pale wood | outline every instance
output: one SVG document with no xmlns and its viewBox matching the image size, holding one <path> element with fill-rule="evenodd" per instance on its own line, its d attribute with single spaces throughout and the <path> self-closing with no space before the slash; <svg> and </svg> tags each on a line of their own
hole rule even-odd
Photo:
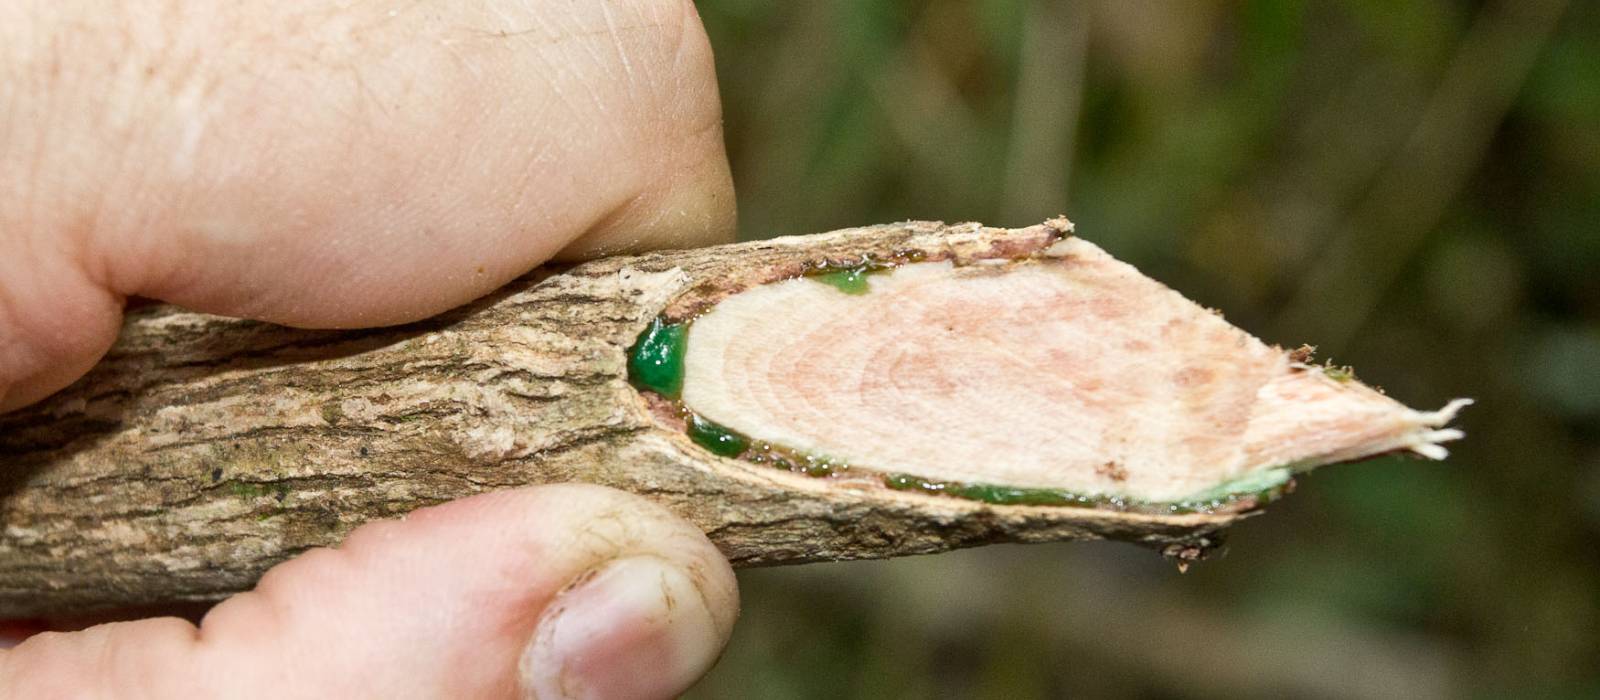
<svg viewBox="0 0 1600 700">
<path fill-rule="evenodd" d="M 728 298 L 694 320 L 688 331 L 682 403 L 700 417 L 753 440 L 859 470 L 911 474 L 934 483 L 995 484 L 1141 504 L 1208 503 L 1222 494 L 1259 491 L 1297 471 L 1398 450 L 1441 459 L 1461 431 L 1445 428 L 1460 404 L 1440 411 L 1415 411 L 1338 370 L 1310 365 L 1293 353 L 1265 343 L 1081 238 L 1072 237 L 1017 260 L 993 259 L 961 266 L 948 261 L 912 263 L 823 285 L 816 277 L 778 281 Z"/>
<path fill-rule="evenodd" d="M 132 312 L 116 347 L 89 376 L 42 404 L 0 418 L 0 618 L 216 598 L 250 587 L 266 568 L 308 548 L 332 544 L 360 523 L 479 492 L 528 484 L 579 481 L 613 486 L 653 498 L 700 526 L 737 566 L 922 554 L 987 543 L 1111 538 L 1139 543 L 1188 560 L 1217 545 L 1219 532 L 1248 513 L 1153 515 L 1073 508 L 1001 506 L 808 477 L 711 455 L 656 418 L 625 375 L 625 350 L 658 312 L 686 316 L 748 286 L 798 274 L 819 263 L 858 260 L 865 256 L 958 261 L 1024 256 L 1045 248 L 1071 230 L 1063 219 L 1015 230 L 911 222 L 705 249 L 601 260 L 563 272 L 537 272 L 468 307 L 407 327 L 347 332 L 297 330 L 158 307 Z"/>
</svg>

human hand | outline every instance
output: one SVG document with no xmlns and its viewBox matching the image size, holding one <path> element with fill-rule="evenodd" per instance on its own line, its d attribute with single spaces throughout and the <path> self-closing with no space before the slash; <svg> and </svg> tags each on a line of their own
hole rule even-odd
<svg viewBox="0 0 1600 700">
<path fill-rule="evenodd" d="M 110 347 L 128 296 L 152 297 L 204 311 L 310 327 L 373 326 L 420 319 L 484 294 L 546 259 L 717 242 L 732 236 L 733 202 L 709 47 L 691 3 L 675 0 L 581 3 L 476 1 L 465 3 L 167 3 L 141 0 L 128 3 L 61 2 L 0 6 L 0 296 L 0 411 L 34 402 L 79 377 Z M 596 487 L 554 485 L 478 496 L 358 529 L 337 549 L 311 551 L 269 571 L 256 588 L 210 609 L 198 627 L 176 617 L 112 623 L 77 632 L 39 634 L 0 654 L 0 696 L 667 697 L 682 691 L 711 665 L 738 614 L 735 583 L 728 564 L 696 528 L 640 498 Z"/>
</svg>

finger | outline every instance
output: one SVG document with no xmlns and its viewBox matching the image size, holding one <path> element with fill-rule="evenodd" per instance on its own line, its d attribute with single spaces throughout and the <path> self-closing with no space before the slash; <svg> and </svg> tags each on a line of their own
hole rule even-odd
<svg viewBox="0 0 1600 700">
<path fill-rule="evenodd" d="M 0 621 L 0 650 L 8 649 L 14 647 L 30 636 L 46 631 L 51 628 L 42 620 L 32 619 L 23 619 L 21 620 L 6 620 Z"/>
<path fill-rule="evenodd" d="M 138 294 L 212 312 L 311 327 L 380 326 L 424 317 L 475 298 L 558 253 L 567 258 L 664 246 L 683 247 L 727 240 L 733 233 L 733 203 L 710 48 L 689 0 L 586 2 L 347 3 L 343 2 L 176 4 L 146 0 L 113 4 L 81 1 L 0 7 L 0 101 L 10 110 L 0 134 L 0 359 L 0 410 L 34 400 L 83 372 L 113 340 L 123 297 Z"/>
<path fill-rule="evenodd" d="M 0 649 L 12 648 L 34 634 L 50 631 L 64 632 L 81 630 L 97 625 L 153 617 L 176 617 L 194 622 L 201 620 L 211 605 L 199 602 L 180 602 L 155 606 L 120 608 L 44 618 L 0 619 Z"/>
<path fill-rule="evenodd" d="M 175 618 L 106 624 L 80 632 L 38 634 L 0 656 L 0 697 L 542 697 L 667 698 L 681 692 L 709 668 L 726 640 L 738 611 L 735 582 L 728 564 L 696 528 L 639 497 L 592 486 L 551 486 L 478 496 L 358 529 L 339 549 L 314 550 L 271 570 L 252 592 L 237 595 L 214 608 L 197 627 Z"/>
</svg>

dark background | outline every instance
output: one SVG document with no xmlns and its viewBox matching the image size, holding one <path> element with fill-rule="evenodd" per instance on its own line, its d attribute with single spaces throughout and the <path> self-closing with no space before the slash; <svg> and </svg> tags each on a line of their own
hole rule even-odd
<svg viewBox="0 0 1600 700">
<path fill-rule="evenodd" d="M 926 558 L 743 571 L 744 617 L 725 658 L 692 698 L 1058 697 L 1064 695 L 1159 697 L 1600 697 L 1600 207 L 1600 3 L 1535 0 L 1482 3 L 1452 1 L 1244 2 L 807 1 L 703 0 L 698 3 L 716 49 L 745 238 L 756 238 L 915 218 L 1022 226 L 1064 212 L 1084 236 L 1267 340 L 1289 347 L 1306 341 L 1408 404 L 1431 409 L 1458 395 L 1478 399 L 1459 422 L 1469 434 L 1446 463 L 1392 458 L 1330 468 L 1301 479 L 1299 492 L 1233 531 L 1226 554 L 1181 574 L 1152 551 L 1108 543 L 993 547 Z"/>
</svg>

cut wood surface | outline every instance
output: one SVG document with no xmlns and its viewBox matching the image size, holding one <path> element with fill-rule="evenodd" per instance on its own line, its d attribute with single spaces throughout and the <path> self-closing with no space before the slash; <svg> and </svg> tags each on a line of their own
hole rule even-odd
<svg viewBox="0 0 1600 700">
<path fill-rule="evenodd" d="M 132 312 L 116 347 L 87 377 L 42 404 L 0 417 L 0 618 L 216 598 L 250 587 L 268 567 L 308 548 L 334 544 L 358 524 L 486 490 L 580 480 L 650 496 L 700 526 L 737 566 L 923 554 L 985 543 L 1107 538 L 1136 542 L 1186 560 L 1215 547 L 1222 529 L 1253 512 L 1253 501 L 1211 512 L 1150 512 L 1124 509 L 998 504 L 894 487 L 846 469 L 821 478 L 714 454 L 689 439 L 667 400 L 628 382 L 628 350 L 658 317 L 680 322 L 705 313 L 689 347 L 743 354 L 735 361 L 692 360 L 685 400 L 749 431 L 802 441 L 786 447 L 824 449 L 774 427 L 795 424 L 770 402 L 754 408 L 708 379 L 752 363 L 760 349 L 738 344 L 739 327 L 716 330 L 717 305 L 759 285 L 867 262 L 906 265 L 904 283 L 930 272 L 995 269 L 994 309 L 1015 309 L 983 327 L 1050 310 L 1028 300 L 1059 302 L 1076 288 L 1008 273 L 1016 262 L 1104 255 L 1069 240 L 1071 224 L 1057 220 L 1020 230 L 908 222 L 696 250 L 606 259 L 563 271 L 542 270 L 464 308 L 409 326 L 363 331 L 306 331 L 155 306 Z M 1406 448 L 1436 458 L 1456 431 L 1438 429 L 1455 410 L 1421 414 L 1283 354 L 1214 319 L 1218 343 L 1242 343 L 1247 362 L 1161 350 L 1202 369 L 1269 366 L 1256 390 L 1286 376 L 1280 397 L 1312 424 L 1255 422 L 1188 412 L 1164 393 L 1145 402 L 1173 412 L 1116 428 L 1151 441 L 1114 450 L 1077 436 L 1054 447 L 1047 438 L 1072 429 L 1070 416 L 1029 422 L 1037 392 L 1008 400 L 1020 375 L 1006 375 L 992 394 L 962 394 L 1013 408 L 987 416 L 994 424 L 962 438 L 964 461 L 929 462 L 919 476 L 1086 490 L 1102 479 L 1153 484 L 1144 496 L 1165 497 L 1269 467 L 1295 467 Z M 872 464 L 883 423 L 863 420 L 860 434 L 845 434 L 863 467 L 902 468 L 926 455 L 901 444 L 896 460 Z M 1173 461 L 1179 448 L 1207 456 L 1253 444 L 1288 451 L 1224 464 Z M 1356 420 L 1316 393 L 1360 396 L 1367 418 L 1353 436 L 1314 422 Z M 1139 340 L 1138 316 L 1103 319 L 1107 338 Z M 972 464 L 986 434 L 1000 456 L 990 471 Z M 861 323 L 801 299 L 822 316 L 811 325 Z M 1231 446 L 1213 445 L 1212 423 L 1240 433 Z M 851 426 L 849 402 L 826 409 L 840 429 Z M 891 376 L 956 376 L 917 364 Z M 1253 443 L 1241 436 L 1257 427 L 1286 435 Z M 1240 394 L 1235 378 L 1218 377 L 1216 394 Z M 1116 464 L 1098 476 L 1081 472 L 1090 459 Z M 897 333 L 917 325 L 882 308 Z M 1046 324 L 1031 333 L 1060 338 L 1065 330 Z M 1061 395 L 1073 395 L 1058 377 L 1043 374 Z M 1156 293 L 1182 298 L 1139 276 Z M 1113 413 L 1081 416 L 1087 426 Z M 789 333 L 782 325 L 749 333 Z"/>
<path fill-rule="evenodd" d="M 1147 504 L 1195 503 L 1280 483 L 1293 471 L 1399 449 L 1443 455 L 1436 443 L 1460 435 L 1442 426 L 1455 411 L 1416 412 L 1344 375 L 1311 366 L 1259 340 L 1081 239 L 1067 238 L 1021 260 L 993 259 L 956 267 L 951 261 L 915 262 L 877 272 L 855 271 L 843 291 L 825 277 L 788 279 L 730 297 L 693 322 L 688 331 L 683 399 L 688 410 L 739 434 L 860 468 L 915 475 L 923 480 L 1051 490 L 1084 498 Z"/>
</svg>

